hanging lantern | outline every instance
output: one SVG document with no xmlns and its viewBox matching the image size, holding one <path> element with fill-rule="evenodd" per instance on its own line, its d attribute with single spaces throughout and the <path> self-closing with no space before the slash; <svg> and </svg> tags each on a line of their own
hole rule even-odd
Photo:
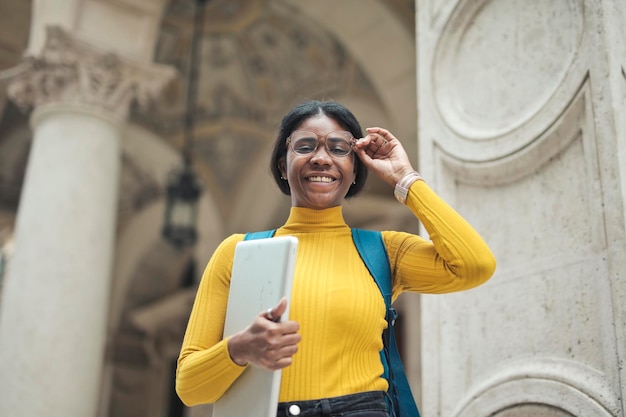
<svg viewBox="0 0 626 417">
<path fill-rule="evenodd" d="M 171 172 L 168 179 L 167 190 L 167 201 L 166 205 L 164 226 L 162 231 L 163 235 L 170 243 L 179 248 L 195 244 L 197 237 L 196 223 L 197 221 L 197 205 L 201 192 L 201 188 L 195 174 L 189 165 L 185 165 L 182 169 L 176 170 Z"/>
<path fill-rule="evenodd" d="M 184 129 L 184 147 L 183 152 L 184 164 L 182 168 L 173 171 L 169 174 L 167 186 L 167 198 L 164 223 L 162 231 L 163 237 L 178 249 L 195 244 L 197 240 L 196 222 L 197 218 L 197 205 L 201 192 L 201 188 L 197 177 L 192 168 L 191 159 L 195 118 L 197 86 L 200 46 L 203 30 L 203 12 L 208 0 L 196 0 L 192 42 L 190 50 L 190 56 L 188 68 L 187 89 L 187 100 Z"/>
</svg>

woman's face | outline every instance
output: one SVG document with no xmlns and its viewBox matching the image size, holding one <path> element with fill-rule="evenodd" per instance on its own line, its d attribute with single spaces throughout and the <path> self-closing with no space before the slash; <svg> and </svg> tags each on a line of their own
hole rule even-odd
<svg viewBox="0 0 626 417">
<path fill-rule="evenodd" d="M 286 178 L 289 183 L 291 194 L 292 206 L 316 209 L 323 209 L 340 205 L 355 179 L 355 153 L 351 151 L 349 155 L 341 157 L 330 155 L 322 139 L 315 151 L 309 154 L 299 155 L 294 152 L 289 144 L 286 156 L 281 162 L 280 167 L 282 175 Z M 296 130 L 315 133 L 320 138 L 324 138 L 330 132 L 347 130 L 333 119 L 323 115 L 317 115 L 302 122 Z"/>
</svg>

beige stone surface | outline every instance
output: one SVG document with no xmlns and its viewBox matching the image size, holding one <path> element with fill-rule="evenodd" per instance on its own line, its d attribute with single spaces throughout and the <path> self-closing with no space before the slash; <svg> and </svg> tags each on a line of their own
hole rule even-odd
<svg viewBox="0 0 626 417">
<path fill-rule="evenodd" d="M 498 266 L 495 276 L 486 284 L 467 293 L 423 297 L 423 381 L 423 413 L 427 416 L 624 416 L 624 345 L 626 287 L 620 276 L 626 265 L 624 218 L 624 94 L 624 5 L 619 2 L 562 1 L 546 2 L 417 2 L 421 11 L 417 34 L 420 150 L 420 164 L 423 175 L 483 234 L 496 255 Z"/>
</svg>

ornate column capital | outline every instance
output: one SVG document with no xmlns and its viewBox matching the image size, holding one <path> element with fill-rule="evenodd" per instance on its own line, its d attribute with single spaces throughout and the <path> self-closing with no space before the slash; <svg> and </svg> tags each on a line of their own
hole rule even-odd
<svg viewBox="0 0 626 417">
<path fill-rule="evenodd" d="M 152 99 L 156 98 L 165 85 L 175 77 L 175 71 L 172 67 L 156 64 L 148 65 L 122 58 L 113 53 L 98 50 L 90 45 L 74 37 L 59 27 L 53 26 L 47 28 L 47 38 L 45 46 L 39 56 L 27 56 L 23 70 L 13 76 L 7 88 L 8 96 L 24 111 L 46 104 L 59 103 L 85 106 L 108 112 L 118 118 L 125 120 L 132 102 L 137 101 L 140 106 L 146 106 Z"/>
</svg>

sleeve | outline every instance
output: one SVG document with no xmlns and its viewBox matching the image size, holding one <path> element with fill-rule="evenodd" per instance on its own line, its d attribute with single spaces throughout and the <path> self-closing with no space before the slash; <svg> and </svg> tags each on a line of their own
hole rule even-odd
<svg viewBox="0 0 626 417">
<path fill-rule="evenodd" d="M 222 242 L 213 254 L 202 276 L 188 323 L 177 364 L 176 379 L 176 391 L 183 403 L 188 406 L 216 402 L 230 386 L 245 369 L 232 361 L 227 348 L 227 339 L 223 339 L 223 328 L 225 319 L 235 245 L 244 238 L 242 234 L 236 234 L 229 237 Z"/>
<path fill-rule="evenodd" d="M 495 272 L 496 262 L 491 250 L 476 230 L 442 199 L 423 181 L 415 181 L 410 188 L 406 204 L 413 213 L 423 224 L 430 237 L 430 242 L 420 236 L 407 233 L 389 231 L 383 232 L 394 279 L 394 300 L 402 291 L 409 291 L 436 294 L 466 290 L 484 284 Z"/>
</svg>

